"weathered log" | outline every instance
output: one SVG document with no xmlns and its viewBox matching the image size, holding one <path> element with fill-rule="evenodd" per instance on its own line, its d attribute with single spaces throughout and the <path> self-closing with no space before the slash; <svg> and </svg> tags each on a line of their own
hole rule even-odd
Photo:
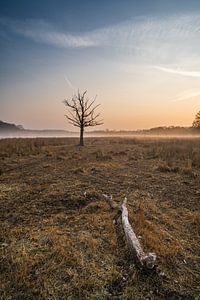
<svg viewBox="0 0 200 300">
<path fill-rule="evenodd" d="M 156 258 L 156 254 L 155 253 L 151 253 L 145 254 L 138 239 L 131 226 L 128 219 L 128 210 L 126 205 L 127 201 L 126 197 L 120 208 L 121 211 L 122 225 L 124 231 L 128 246 L 129 246 L 130 250 L 134 255 L 135 257 L 142 267 L 149 269 L 153 269 L 155 265 Z"/>
<path fill-rule="evenodd" d="M 102 194 L 102 195 L 109 205 L 111 209 L 117 208 L 118 207 L 118 210 L 115 217 L 114 216 L 114 221 L 115 223 L 121 214 L 121 217 L 122 225 L 128 246 L 131 252 L 142 267 L 148 269 L 153 269 L 155 265 L 156 259 L 156 254 L 151 252 L 147 254 L 145 254 L 139 241 L 131 226 L 129 222 L 128 215 L 128 210 L 126 205 L 127 203 L 127 198 L 125 198 L 121 206 L 119 208 L 114 202 L 111 194 L 109 197 L 107 194 Z"/>
</svg>

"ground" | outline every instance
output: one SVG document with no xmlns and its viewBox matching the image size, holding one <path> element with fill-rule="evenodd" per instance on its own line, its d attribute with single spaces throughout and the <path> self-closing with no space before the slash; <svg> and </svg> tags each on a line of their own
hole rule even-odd
<svg viewBox="0 0 200 300">
<path fill-rule="evenodd" d="M 0 140 L 0 249 L 1 253 L 0 264 L 1 299 L 156 299 L 198 299 L 200 293 L 199 246 L 199 226 L 200 216 L 199 212 L 200 186 L 200 139 L 104 138 L 86 138 L 85 147 L 76 146 L 78 140 L 68 138 L 40 139 L 14 139 Z M 127 248 L 120 223 L 114 224 L 115 210 L 111 210 L 103 198 L 102 193 L 112 195 L 117 206 L 127 197 L 130 222 L 143 247 L 146 252 L 155 252 L 158 257 L 156 268 L 148 273 L 141 269 L 135 262 Z"/>
</svg>

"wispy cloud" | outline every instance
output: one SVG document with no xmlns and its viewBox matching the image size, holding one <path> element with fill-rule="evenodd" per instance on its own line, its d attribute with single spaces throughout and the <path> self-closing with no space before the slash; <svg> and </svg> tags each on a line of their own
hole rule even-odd
<svg viewBox="0 0 200 300">
<path fill-rule="evenodd" d="M 200 77 L 200 71 L 190 71 L 175 69 L 162 67 L 156 66 L 154 68 L 161 71 L 174 74 L 177 75 L 185 76 L 194 77 Z"/>
<path fill-rule="evenodd" d="M 51 25 L 41 20 L 30 20 L 22 22 L 20 21 L 15 21 L 8 19 L 0 19 L 0 24 L 2 25 L 12 32 L 25 37 L 33 40 L 33 41 L 52 45 L 60 47 L 69 48 L 74 48 L 91 47 L 95 45 L 94 41 L 87 35 L 75 35 L 68 33 L 61 32 L 57 30 Z"/>
<path fill-rule="evenodd" d="M 195 89 L 191 90 L 187 90 L 178 94 L 173 98 L 172 102 L 178 102 L 191 99 L 192 98 L 200 96 L 200 89 Z"/>
<path fill-rule="evenodd" d="M 77 89 L 72 83 L 66 75 L 65 78 L 65 79 L 69 87 L 73 90 L 77 90 Z"/>
<path fill-rule="evenodd" d="M 112 54 L 116 53 L 125 57 L 139 58 L 144 61 L 159 64 L 163 64 L 177 62 L 181 63 L 187 61 L 191 66 L 191 61 L 195 63 L 200 62 L 199 56 L 200 46 L 200 13 L 183 15 L 166 16 L 165 18 L 157 17 L 139 17 L 129 21 L 79 34 L 76 34 L 65 31 L 60 31 L 52 25 L 40 20 L 15 21 L 8 19 L 0 19 L 0 23 L 1 27 L 8 32 L 14 33 L 37 42 L 65 48 L 85 48 L 102 47 L 112 49 Z M 188 72 L 158 67 L 163 71 L 183 75 L 196 77 L 200 76 L 198 72 Z"/>
</svg>

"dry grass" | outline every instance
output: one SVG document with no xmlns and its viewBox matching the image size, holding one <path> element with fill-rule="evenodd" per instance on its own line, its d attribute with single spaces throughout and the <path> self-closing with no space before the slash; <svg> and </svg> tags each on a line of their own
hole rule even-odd
<svg viewBox="0 0 200 300">
<path fill-rule="evenodd" d="M 0 233 L 0 265 L 1 299 L 198 299 L 199 291 L 199 239 L 200 219 L 199 208 L 200 140 L 147 140 L 115 138 L 86 139 L 86 145 L 83 149 L 76 146 L 76 139 L 22 139 L 0 140 L 0 218 L 1 222 Z M 136 266 L 128 254 L 120 225 L 114 225 L 112 221 L 114 214 L 100 196 L 104 192 L 112 195 L 118 205 L 127 194 L 130 219 L 132 225 L 146 251 L 155 251 L 158 256 L 157 271 L 147 275 Z"/>
</svg>

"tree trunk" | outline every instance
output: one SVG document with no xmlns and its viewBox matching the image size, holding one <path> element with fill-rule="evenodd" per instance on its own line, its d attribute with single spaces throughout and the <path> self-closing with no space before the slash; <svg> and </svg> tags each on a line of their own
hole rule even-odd
<svg viewBox="0 0 200 300">
<path fill-rule="evenodd" d="M 80 128 L 80 140 L 79 144 L 80 146 L 84 146 L 83 138 L 84 128 L 82 125 Z"/>
</svg>

